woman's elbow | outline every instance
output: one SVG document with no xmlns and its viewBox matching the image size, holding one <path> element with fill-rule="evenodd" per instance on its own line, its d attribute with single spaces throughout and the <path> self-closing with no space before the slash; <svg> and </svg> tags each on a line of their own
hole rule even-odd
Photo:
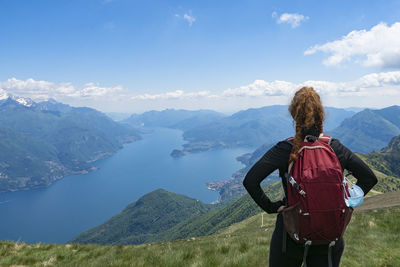
<svg viewBox="0 0 400 267">
<path fill-rule="evenodd" d="M 252 181 L 252 177 L 249 171 L 244 178 L 242 184 L 243 182 L 243 186 L 247 189 L 245 190 L 249 190 L 249 189 L 254 183 Z"/>
<path fill-rule="evenodd" d="M 376 176 L 374 174 L 374 178 L 372 183 L 374 187 L 378 182 L 378 180 Z"/>
<path fill-rule="evenodd" d="M 378 182 L 378 180 L 375 174 L 371 169 L 370 171 L 370 183 L 372 187 L 375 186 Z"/>
<path fill-rule="evenodd" d="M 247 175 L 246 174 L 245 178 L 244 178 L 242 183 L 245 188 L 247 189 L 249 185 L 249 180 Z"/>
</svg>

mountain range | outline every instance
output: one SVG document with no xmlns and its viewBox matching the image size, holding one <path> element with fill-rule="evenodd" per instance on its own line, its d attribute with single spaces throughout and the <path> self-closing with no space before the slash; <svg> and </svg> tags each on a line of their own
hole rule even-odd
<svg viewBox="0 0 400 267">
<path fill-rule="evenodd" d="M 211 149 L 226 148 L 241 146 L 257 147 L 262 145 L 275 143 L 283 138 L 292 136 L 294 131 L 292 120 L 288 112 L 288 105 L 277 105 L 258 108 L 253 108 L 237 112 L 229 116 L 207 110 L 201 111 L 170 110 L 146 112 L 142 114 L 135 114 L 123 121 L 134 126 L 161 127 L 167 127 L 180 129 L 184 131 L 183 136 L 186 142 L 182 149 L 178 148 L 172 151 L 171 156 L 178 157 L 190 153 L 199 152 Z M 381 109 L 364 109 L 360 111 L 329 107 L 325 107 L 326 118 L 324 122 L 324 132 L 338 139 L 353 151 L 363 153 L 378 151 L 388 143 L 392 137 L 400 134 L 400 106 L 393 106 Z"/>
<path fill-rule="evenodd" d="M 233 193 L 235 186 L 240 192 L 241 188 L 235 184 L 255 161 L 270 147 L 279 140 L 293 134 L 293 124 L 285 105 L 270 106 L 239 111 L 229 116 L 210 110 L 200 110 L 196 111 L 168 109 L 161 111 L 151 111 L 140 114 L 133 114 L 119 124 L 102 113 L 90 108 L 76 108 L 52 100 L 36 103 L 30 99 L 11 96 L 0 100 L 0 148 L 4 151 L 0 163 L 0 191 L 11 191 L 49 185 L 52 181 L 69 174 L 86 172 L 93 169 L 90 162 L 114 153 L 123 143 L 140 139 L 143 128 L 162 127 L 181 129 L 187 143 L 183 145 L 183 149 L 174 149 L 170 155 L 177 157 L 190 153 L 211 149 L 241 146 L 259 147 L 251 159 L 248 154 L 238 158 L 246 165 L 243 169 L 235 173 L 230 181 L 221 183 L 217 181 L 207 186 L 221 192 L 222 199 L 232 199 L 239 194 Z M 377 110 L 366 109 L 358 112 L 351 110 L 327 107 L 326 111 L 325 132 L 339 139 L 353 151 L 365 153 L 379 150 L 386 145 L 392 137 L 400 134 L 400 106 L 394 106 Z"/>
<path fill-rule="evenodd" d="M 209 110 L 202 110 L 194 111 L 169 109 L 161 111 L 151 111 L 140 114 L 134 114 L 122 121 L 136 127 L 166 127 L 184 130 L 183 136 L 187 143 L 183 145 L 183 149 L 175 149 L 170 155 L 177 157 L 190 153 L 219 148 L 226 148 L 238 146 L 247 146 L 254 147 L 264 143 L 271 143 L 275 142 L 284 136 L 290 136 L 293 130 L 293 124 L 289 114 L 287 105 L 277 105 L 258 108 L 253 108 L 237 112 L 229 116 L 224 114 Z M 325 109 L 326 115 L 325 129 L 333 129 L 338 126 L 344 119 L 350 117 L 355 114 L 355 111 L 337 108 L 328 107 Z"/>
<path fill-rule="evenodd" d="M 94 169 L 90 163 L 114 153 L 125 143 L 141 139 L 140 131 L 128 125 L 117 123 L 102 113 L 90 108 L 78 108 L 63 104 L 51 99 L 47 101 L 37 103 L 28 98 L 10 97 L 0 100 L 0 192 L 12 191 L 47 186 L 64 176 L 71 174 L 84 173 Z"/>
<path fill-rule="evenodd" d="M 284 138 L 291 136 L 294 130 L 292 119 L 288 111 L 288 106 L 284 105 L 277 105 L 273 106 L 268 106 L 260 108 L 252 108 L 238 112 L 207 124 L 203 124 L 192 127 L 184 131 L 183 135 L 187 143 L 183 145 L 183 149 L 173 151 L 171 156 L 181 156 L 190 153 L 219 148 L 227 148 L 241 146 L 257 147 L 261 144 L 272 144 Z M 328 107 L 325 108 L 326 116 L 325 129 L 332 129 L 340 125 L 343 120 L 355 114 L 355 112 L 342 109 Z"/>
<path fill-rule="evenodd" d="M 184 130 L 183 136 L 187 143 L 183 145 L 183 149 L 174 149 L 170 155 L 177 157 L 190 153 L 202 151 L 210 149 L 242 146 L 259 147 L 253 152 L 237 157 L 245 166 L 233 174 L 230 180 L 208 182 L 207 187 L 220 193 L 219 203 L 228 203 L 244 193 L 241 181 L 251 166 L 271 147 L 279 140 L 292 135 L 293 129 L 293 124 L 286 105 L 277 105 L 258 108 L 254 108 L 237 112 L 229 116 L 209 110 L 194 111 L 169 109 L 161 111 L 151 111 L 140 114 L 134 114 L 128 118 L 124 122 L 136 127 L 166 127 Z M 392 137 L 400 133 L 398 126 L 400 122 L 400 106 L 394 106 L 377 110 L 365 109 L 360 111 L 329 107 L 325 108 L 326 118 L 324 124 L 324 131 L 330 135 L 340 140 L 344 144 L 354 151 L 360 151 L 364 153 L 378 150 L 385 146 Z M 275 172 L 265 181 L 264 185 L 280 179 Z"/>
</svg>

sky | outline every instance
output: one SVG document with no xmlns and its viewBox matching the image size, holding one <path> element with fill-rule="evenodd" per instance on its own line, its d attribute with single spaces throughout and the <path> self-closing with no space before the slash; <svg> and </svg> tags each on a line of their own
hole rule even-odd
<svg viewBox="0 0 400 267">
<path fill-rule="evenodd" d="M 360 107 L 381 108 L 400 103 L 400 0 L 367 1 L 363 0 L 309 1 L 262 0 L 232 1 L 220 0 L 186 1 L 170 0 L 57 0 L 0 0 L 0 100 L 10 95 L 27 97 L 39 102 L 50 98 L 75 106 L 88 106 L 106 112 L 140 113 L 148 110 L 177 109 L 210 109 L 229 113 L 244 109 L 276 104 L 288 104 L 295 91 L 303 86 L 313 86 L 321 96 L 324 105 L 338 107 Z"/>
</svg>

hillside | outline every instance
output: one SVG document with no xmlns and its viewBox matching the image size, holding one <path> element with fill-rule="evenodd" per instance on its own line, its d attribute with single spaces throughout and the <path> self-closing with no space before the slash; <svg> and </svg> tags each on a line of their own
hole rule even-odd
<svg viewBox="0 0 400 267">
<path fill-rule="evenodd" d="M 0 241 L 0 266 L 6 266 L 16 265 L 23 266 L 41 266 L 45 265 L 60 266 L 267 266 L 270 240 L 274 227 L 275 215 L 263 214 L 265 224 L 261 225 L 261 212 L 247 219 L 223 229 L 214 235 L 183 239 L 175 241 L 129 246 L 109 246 L 68 244 L 64 245 L 46 244 L 31 244 Z M 379 199 L 382 195 L 376 196 L 366 200 L 364 206 L 374 202 L 375 207 L 371 210 L 357 209 L 354 213 L 350 224 L 345 234 L 346 247 L 341 262 L 341 266 L 348 267 L 396 266 L 400 261 L 400 212 L 400 191 L 388 198 L 398 200 L 393 207 L 386 208 Z"/>
<path fill-rule="evenodd" d="M 119 244 L 136 244 L 167 240 L 179 239 L 189 237 L 207 235 L 214 233 L 223 228 L 240 221 L 260 212 L 261 210 L 248 195 L 244 196 L 230 204 L 224 207 L 210 204 L 205 204 L 200 201 L 186 197 L 182 195 L 169 192 L 160 189 L 147 194 L 135 202 L 127 206 L 123 211 L 106 222 L 83 233 L 70 241 L 74 243 Z M 281 184 L 277 183 L 266 188 L 268 195 L 277 200 L 282 196 Z"/>
<path fill-rule="evenodd" d="M 146 243 L 163 240 L 168 240 L 163 237 L 163 233 L 172 227 L 185 220 L 192 217 L 196 217 L 209 211 L 215 209 L 215 205 L 209 204 L 205 204 L 200 201 L 182 195 L 169 192 L 162 189 L 158 189 L 145 195 L 136 201 L 126 207 L 123 211 L 106 222 L 81 234 L 69 242 L 74 243 L 86 243 L 109 244 L 135 244 Z"/>
<path fill-rule="evenodd" d="M 387 145 L 392 138 L 400 134 L 400 106 L 392 106 L 382 109 L 376 110 L 366 109 L 343 121 L 340 126 L 330 131 L 327 131 L 328 134 L 337 138 L 345 145 L 355 152 L 366 153 L 373 151 L 378 151 L 382 148 Z"/>
<path fill-rule="evenodd" d="M 91 108 L 75 108 L 52 100 L 36 103 L 29 99 L 14 97 L 10 97 L 0 101 L 0 192 L 20 190 L 46 186 L 66 175 L 86 172 L 92 170 L 91 162 L 115 153 L 125 143 L 140 139 L 140 132 L 130 127 L 115 122 L 102 113 Z"/>
<path fill-rule="evenodd" d="M 400 135 L 393 138 L 387 146 L 383 148 L 378 152 L 373 152 L 365 155 L 367 162 L 371 164 L 374 168 L 388 175 L 396 176 L 400 177 Z"/>
</svg>

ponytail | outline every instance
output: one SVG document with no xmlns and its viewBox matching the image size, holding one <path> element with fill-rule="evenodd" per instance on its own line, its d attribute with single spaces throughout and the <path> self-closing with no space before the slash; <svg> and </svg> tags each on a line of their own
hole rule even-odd
<svg viewBox="0 0 400 267">
<path fill-rule="evenodd" d="M 303 140 L 303 135 L 307 129 L 314 127 L 321 133 L 323 132 L 324 110 L 319 96 L 316 92 L 312 87 L 303 87 L 297 91 L 294 96 L 289 107 L 289 111 L 295 123 L 295 131 L 294 144 L 292 152 L 290 156 L 289 162 L 293 162 L 297 160 L 298 153 L 301 143 Z"/>
</svg>

